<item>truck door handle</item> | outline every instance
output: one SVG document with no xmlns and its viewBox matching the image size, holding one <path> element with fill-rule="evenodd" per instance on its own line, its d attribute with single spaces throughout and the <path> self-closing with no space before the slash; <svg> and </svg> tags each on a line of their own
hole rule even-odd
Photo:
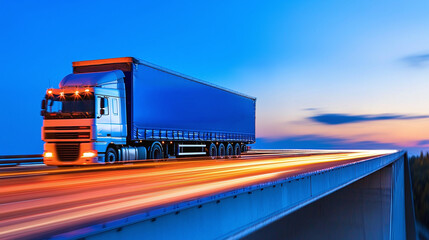
<svg viewBox="0 0 429 240">
<path fill-rule="evenodd" d="M 106 135 L 110 137 L 111 135 L 112 134 L 108 134 Z"/>
</svg>

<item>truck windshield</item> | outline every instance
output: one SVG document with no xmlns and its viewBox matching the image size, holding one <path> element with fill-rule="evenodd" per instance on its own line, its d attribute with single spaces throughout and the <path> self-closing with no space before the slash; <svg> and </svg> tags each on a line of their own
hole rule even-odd
<svg viewBox="0 0 429 240">
<path fill-rule="evenodd" d="M 52 95 L 47 97 L 46 111 L 45 118 L 94 118 L 95 107 L 94 94 L 84 94 L 80 95 L 72 94 L 64 94 L 63 96 L 57 95 Z"/>
</svg>

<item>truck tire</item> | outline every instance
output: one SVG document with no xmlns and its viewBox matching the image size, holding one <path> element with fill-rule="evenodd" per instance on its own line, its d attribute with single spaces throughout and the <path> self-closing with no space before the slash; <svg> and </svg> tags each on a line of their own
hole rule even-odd
<svg viewBox="0 0 429 240">
<path fill-rule="evenodd" d="M 234 152 L 233 148 L 231 144 L 228 144 L 226 148 L 226 157 L 228 158 L 232 158 L 234 154 Z"/>
<path fill-rule="evenodd" d="M 160 143 L 158 142 L 154 142 L 150 148 L 150 158 L 153 159 L 162 159 L 163 157 L 164 156 L 162 147 Z"/>
<path fill-rule="evenodd" d="M 221 159 L 225 158 L 225 154 L 226 150 L 224 145 L 222 142 L 220 145 L 219 143 L 218 154 L 218 158 L 222 158 Z"/>
<path fill-rule="evenodd" d="M 110 147 L 107 148 L 105 155 L 105 163 L 108 164 L 113 164 L 118 161 L 118 156 L 117 152 L 115 148 L 110 146 Z"/>
<path fill-rule="evenodd" d="M 242 146 L 241 144 L 241 152 L 244 153 L 247 151 L 247 147 L 244 143 Z"/>
<path fill-rule="evenodd" d="M 213 143 L 211 143 L 209 148 L 208 151 L 208 155 L 213 159 L 215 159 L 217 156 L 217 148 L 215 144 Z"/>
<path fill-rule="evenodd" d="M 235 158 L 239 158 L 241 155 L 241 151 L 240 144 L 236 143 L 234 147 L 234 156 Z"/>
</svg>

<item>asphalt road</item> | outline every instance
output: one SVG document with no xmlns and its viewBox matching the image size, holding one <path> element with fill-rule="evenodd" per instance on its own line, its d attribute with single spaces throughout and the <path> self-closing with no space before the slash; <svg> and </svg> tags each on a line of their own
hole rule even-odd
<svg viewBox="0 0 429 240">
<path fill-rule="evenodd" d="M 254 151 L 239 158 L 215 160 L 207 159 L 184 159 L 172 161 L 148 162 L 120 165 L 64 168 L 37 166 L 0 169 L 0 239 L 45 238 L 56 234 L 134 214 L 188 200 L 214 195 L 242 187 L 342 165 L 392 153 L 392 151 Z"/>
</svg>

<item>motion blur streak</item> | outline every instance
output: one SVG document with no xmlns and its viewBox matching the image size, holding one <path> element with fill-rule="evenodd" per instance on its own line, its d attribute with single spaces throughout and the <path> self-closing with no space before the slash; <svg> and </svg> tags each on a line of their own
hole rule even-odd
<svg viewBox="0 0 429 240">
<path fill-rule="evenodd" d="M 131 165 L 100 167 L 64 169 L 45 169 L 16 172 L 0 172 L 0 196 L 0 239 L 25 238 L 41 238 L 93 224 L 115 219 L 115 217 L 130 215 L 188 200 L 200 198 L 256 184 L 359 161 L 363 161 L 374 157 L 392 153 L 392 151 L 347 151 L 308 153 L 272 151 L 260 152 L 258 154 L 244 155 L 241 159 L 213 160 L 203 159 L 183 161 L 151 163 L 142 163 Z"/>
</svg>

